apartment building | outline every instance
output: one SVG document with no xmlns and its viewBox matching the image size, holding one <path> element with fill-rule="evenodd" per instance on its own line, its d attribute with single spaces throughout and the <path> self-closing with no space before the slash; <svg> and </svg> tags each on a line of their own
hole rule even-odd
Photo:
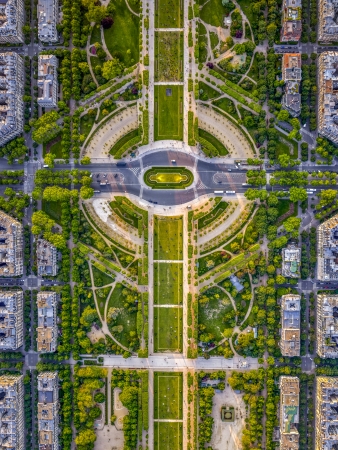
<svg viewBox="0 0 338 450">
<path fill-rule="evenodd" d="M 318 74 L 318 86 L 319 90 L 318 95 L 318 133 L 323 136 L 329 139 L 334 143 L 338 143 L 338 61 L 338 52 L 333 52 L 324 52 L 319 55 L 317 72 Z"/>
<path fill-rule="evenodd" d="M 0 351 L 7 350 L 16 350 L 23 345 L 23 291 L 0 291 Z"/>
<path fill-rule="evenodd" d="M 284 42 L 290 41 L 297 42 L 300 40 L 302 31 L 301 14 L 302 4 L 301 0 L 283 0 L 282 13 L 283 13 L 282 18 L 281 41 Z"/>
<path fill-rule="evenodd" d="M 318 22 L 318 40 L 324 42 L 330 42 L 338 40 L 338 0 L 319 0 L 318 5 L 318 15 L 319 13 Z"/>
<path fill-rule="evenodd" d="M 57 294 L 54 292 L 48 291 L 38 292 L 37 298 L 38 316 L 37 339 L 37 351 L 43 353 L 50 353 L 56 351 L 57 343 Z"/>
<path fill-rule="evenodd" d="M 24 125 L 24 104 L 22 98 L 24 94 L 24 63 L 22 58 L 15 52 L 2 52 L 0 55 L 0 146 L 5 144 L 22 133 Z M 1 22 L 1 15 L 0 17 L 0 24 Z"/>
<path fill-rule="evenodd" d="M 38 20 L 38 37 L 40 41 L 48 43 L 53 43 L 58 42 L 58 34 L 56 26 L 58 21 L 59 11 L 59 4 L 58 0 L 38 0 L 37 12 Z"/>
<path fill-rule="evenodd" d="M 300 389 L 299 384 L 299 378 L 290 376 L 281 376 L 279 380 L 280 396 L 280 408 L 279 412 L 280 418 L 280 450 L 299 450 L 299 435 L 297 427 L 299 420 L 299 393 Z"/>
<path fill-rule="evenodd" d="M 24 414 L 24 394 L 23 375 L 0 375 L 0 415 L 1 419 L 0 436 L 1 448 L 5 450 L 24 450 L 25 446 L 24 437 L 25 433 Z"/>
<path fill-rule="evenodd" d="M 301 297 L 298 295 L 289 294 L 282 296 L 281 302 L 281 337 L 280 346 L 282 355 L 290 357 L 300 356 L 300 312 L 301 306 L 300 301 Z"/>
<path fill-rule="evenodd" d="M 8 277 L 19 276 L 23 274 L 23 229 L 22 224 L 8 215 L 0 211 L 0 277 Z"/>
<path fill-rule="evenodd" d="M 59 407 L 59 396 L 58 383 L 59 381 L 57 372 L 43 372 L 38 375 L 38 410 L 37 414 L 38 426 L 38 434 L 39 450 L 58 450 L 59 446 L 59 441 L 58 437 L 59 431 L 59 413 L 58 415 Z"/>
<path fill-rule="evenodd" d="M 322 358 L 338 358 L 338 295 L 319 294 L 317 295 L 316 326 L 316 345 L 317 354 Z"/>
<path fill-rule="evenodd" d="M 338 446 L 338 377 L 317 376 L 316 379 L 316 400 L 315 423 L 315 450 L 335 450 Z"/>
<path fill-rule="evenodd" d="M 338 280 L 338 215 L 335 216 L 318 226 L 317 231 L 317 276 L 318 280 L 325 281 Z"/>
<path fill-rule="evenodd" d="M 38 62 L 38 104 L 43 107 L 50 108 L 54 108 L 57 106 L 58 96 L 58 86 L 57 75 L 58 59 L 53 55 L 39 55 Z"/>
<path fill-rule="evenodd" d="M 24 24 L 24 0 L 1 0 L 0 5 L 0 44 L 9 43 L 22 43 L 24 39 L 22 28 Z"/>
<path fill-rule="evenodd" d="M 300 269 L 301 253 L 300 248 L 293 244 L 289 244 L 286 248 L 283 248 L 282 253 L 282 275 L 286 277 L 297 278 L 300 276 Z"/>
<path fill-rule="evenodd" d="M 37 271 L 39 276 L 56 276 L 58 268 L 57 265 L 57 251 L 56 247 L 51 244 L 47 241 L 43 239 L 38 239 L 36 248 L 37 256 Z"/>
<path fill-rule="evenodd" d="M 301 109 L 301 96 L 299 92 L 300 88 L 301 78 L 301 53 L 287 53 L 283 55 L 282 64 L 282 78 L 285 83 L 284 88 L 285 92 L 282 98 L 282 104 L 285 109 L 289 112 L 291 116 L 296 117 L 300 115 Z"/>
</svg>

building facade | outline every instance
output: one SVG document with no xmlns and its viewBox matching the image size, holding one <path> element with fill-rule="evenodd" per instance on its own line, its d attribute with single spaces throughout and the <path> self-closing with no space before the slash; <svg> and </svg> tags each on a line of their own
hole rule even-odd
<svg viewBox="0 0 338 450">
<path fill-rule="evenodd" d="M 335 216 L 318 226 L 317 231 L 317 279 L 323 281 L 330 281 L 338 279 L 338 215 Z"/>
<path fill-rule="evenodd" d="M 282 9 L 283 13 L 282 18 L 281 41 L 284 42 L 290 41 L 294 42 L 298 42 L 300 40 L 302 31 L 301 12 L 302 4 L 301 0 L 283 0 L 283 4 Z"/>
<path fill-rule="evenodd" d="M 22 133 L 24 125 L 24 104 L 22 98 L 24 94 L 24 63 L 22 58 L 14 52 L 8 52 L 4 53 L 0 53 L 0 146 L 5 144 Z"/>
<path fill-rule="evenodd" d="M 23 345 L 23 291 L 0 291 L 0 350 L 16 350 Z"/>
<path fill-rule="evenodd" d="M 56 276 L 58 267 L 57 266 L 57 248 L 47 241 L 43 239 L 38 239 L 36 248 L 37 256 L 37 270 L 39 276 Z"/>
<path fill-rule="evenodd" d="M 299 377 L 281 376 L 279 380 L 280 396 L 280 450 L 299 450 L 299 433 L 297 427 L 299 420 Z"/>
<path fill-rule="evenodd" d="M 37 12 L 38 20 L 38 37 L 40 41 L 48 43 L 53 43 L 58 42 L 58 34 L 56 26 L 58 21 L 59 11 L 59 4 L 58 0 L 38 0 Z"/>
<path fill-rule="evenodd" d="M 338 445 L 338 377 L 333 377 L 320 376 L 316 378 L 316 399 L 315 422 L 315 450 L 335 450 Z"/>
<path fill-rule="evenodd" d="M 57 343 L 57 295 L 55 292 L 48 291 L 44 292 L 39 292 L 37 296 L 38 317 L 37 338 L 37 351 L 43 353 L 50 353 L 56 351 Z"/>
<path fill-rule="evenodd" d="M 338 52 L 322 52 L 318 58 L 318 66 L 317 70 L 318 76 L 318 133 L 323 136 L 329 139 L 334 143 L 338 143 L 338 61 Z"/>
<path fill-rule="evenodd" d="M 318 5 L 318 15 L 319 13 L 318 22 L 318 40 L 324 42 L 330 42 L 338 40 L 338 0 L 319 0 Z"/>
<path fill-rule="evenodd" d="M 24 394 L 23 375 L 0 375 L 0 415 L 1 419 L 0 436 L 1 448 L 6 449 L 24 450 L 25 446 L 24 438 L 25 434 L 24 415 Z"/>
<path fill-rule="evenodd" d="M 281 337 L 280 346 L 282 355 L 290 357 L 300 356 L 300 311 L 301 307 L 300 302 L 301 297 L 298 295 L 289 294 L 282 296 L 281 302 Z"/>
<path fill-rule="evenodd" d="M 43 107 L 52 108 L 57 107 L 58 95 L 58 86 L 57 75 L 58 59 L 53 55 L 39 55 L 38 62 L 38 104 Z"/>
<path fill-rule="evenodd" d="M 0 5 L 0 43 L 23 43 L 24 39 L 22 28 L 24 24 L 24 0 L 1 0 Z"/>
<path fill-rule="evenodd" d="M 282 253 L 282 275 L 286 277 L 297 278 L 300 276 L 300 272 L 301 252 L 299 247 L 293 244 L 289 244 L 286 248 L 283 248 Z"/>
<path fill-rule="evenodd" d="M 23 229 L 22 224 L 8 215 L 0 211 L 0 277 L 8 277 L 19 276 L 23 274 Z"/>
<path fill-rule="evenodd" d="M 316 324 L 316 345 L 317 354 L 322 358 L 338 358 L 338 295 L 319 294 L 317 295 Z"/>
<path fill-rule="evenodd" d="M 59 381 L 57 372 L 43 372 L 38 375 L 38 411 L 37 415 L 38 423 L 38 432 L 39 450 L 58 450 L 59 446 L 59 441 L 58 437 L 59 431 L 59 396 L 58 383 Z"/>
<path fill-rule="evenodd" d="M 301 96 L 299 92 L 300 88 L 301 78 L 301 53 L 288 53 L 283 55 L 282 64 L 282 76 L 285 83 L 284 88 L 285 92 L 282 98 L 282 104 L 285 109 L 289 112 L 291 116 L 296 117 L 300 115 L 301 109 Z"/>
</svg>

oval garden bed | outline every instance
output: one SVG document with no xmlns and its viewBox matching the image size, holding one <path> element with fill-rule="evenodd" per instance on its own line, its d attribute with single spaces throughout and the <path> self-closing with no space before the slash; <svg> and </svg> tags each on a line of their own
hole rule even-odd
<svg viewBox="0 0 338 450">
<path fill-rule="evenodd" d="M 155 167 L 146 171 L 144 175 L 144 180 L 147 186 L 151 187 L 153 189 L 184 189 L 192 184 L 194 179 L 192 172 L 183 167 Z"/>
</svg>

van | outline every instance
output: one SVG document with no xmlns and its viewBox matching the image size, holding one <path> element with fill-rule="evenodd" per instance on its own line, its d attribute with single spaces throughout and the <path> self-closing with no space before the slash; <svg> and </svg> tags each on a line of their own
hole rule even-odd
<svg viewBox="0 0 338 450">
<path fill-rule="evenodd" d="M 49 165 L 45 165 L 47 164 L 43 165 L 43 168 L 49 168 Z"/>
<path fill-rule="evenodd" d="M 118 167 L 125 167 L 127 164 L 124 162 L 119 162 L 115 165 Z"/>
</svg>

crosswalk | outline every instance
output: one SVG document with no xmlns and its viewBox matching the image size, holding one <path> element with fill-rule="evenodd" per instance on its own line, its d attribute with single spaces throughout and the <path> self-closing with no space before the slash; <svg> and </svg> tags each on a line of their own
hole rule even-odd
<svg viewBox="0 0 338 450">
<path fill-rule="evenodd" d="M 130 170 L 134 173 L 137 178 L 141 170 L 139 167 L 135 167 L 137 168 L 127 168 Z"/>
</svg>

